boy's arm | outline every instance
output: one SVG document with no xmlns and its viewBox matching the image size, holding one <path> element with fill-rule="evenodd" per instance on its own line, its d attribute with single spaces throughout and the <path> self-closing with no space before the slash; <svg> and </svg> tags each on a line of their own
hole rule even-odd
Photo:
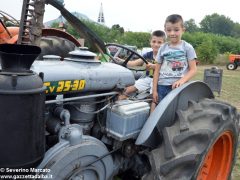
<svg viewBox="0 0 240 180">
<path fill-rule="evenodd" d="M 152 69 L 155 70 L 156 64 L 150 63 L 146 64 L 147 71 L 148 70 Z"/>
<path fill-rule="evenodd" d="M 159 77 L 159 73 L 161 68 L 161 64 L 157 63 L 156 65 L 155 63 L 155 69 L 153 77 L 153 101 L 154 103 L 158 103 L 158 95 L 157 88 Z"/>
<path fill-rule="evenodd" d="M 135 59 L 137 60 L 129 61 L 128 60 L 127 66 L 130 67 L 138 66 L 142 66 L 144 62 L 143 61 L 142 59 Z M 123 63 L 125 60 L 118 57 L 115 58 L 115 59 L 120 62 Z"/>
<path fill-rule="evenodd" d="M 182 78 L 177 81 L 173 83 L 172 87 L 173 89 L 178 87 L 190 80 L 196 73 L 197 71 L 196 62 L 195 60 L 191 60 L 189 61 L 188 62 L 189 66 L 189 70 Z"/>
<path fill-rule="evenodd" d="M 128 60 L 127 66 L 131 67 L 136 66 L 142 66 L 144 62 L 143 61 L 142 59 L 135 59 L 137 60 L 129 61 Z"/>
</svg>

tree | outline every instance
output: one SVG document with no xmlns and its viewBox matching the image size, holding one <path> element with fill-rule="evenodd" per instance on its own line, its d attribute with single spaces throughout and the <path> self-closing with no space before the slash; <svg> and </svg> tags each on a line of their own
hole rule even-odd
<svg viewBox="0 0 240 180">
<path fill-rule="evenodd" d="M 194 32 L 198 32 L 199 30 L 199 28 L 196 24 L 194 19 L 190 19 L 190 20 L 184 22 L 184 25 L 186 29 L 186 31 L 191 33 Z"/>
<path fill-rule="evenodd" d="M 200 23 L 201 28 L 203 32 L 210 33 L 219 34 L 227 36 L 230 36 L 232 32 L 234 26 L 234 22 L 229 18 L 224 16 L 225 15 L 218 15 L 217 13 L 213 13 L 215 14 L 205 16 L 205 17 Z"/>
<path fill-rule="evenodd" d="M 149 40 L 151 35 L 150 33 L 142 32 L 133 32 L 129 31 L 124 33 L 124 36 L 121 37 L 120 42 L 122 44 L 134 45 L 138 47 L 138 48 L 147 47 L 149 46 Z"/>
<path fill-rule="evenodd" d="M 118 31 L 122 34 L 124 34 L 124 28 L 119 25 L 120 24 L 116 24 L 114 25 L 113 25 L 111 29 L 113 30 L 117 30 Z"/>
<path fill-rule="evenodd" d="M 224 36 L 219 33 L 205 33 L 200 31 L 201 29 L 196 25 L 194 20 L 191 19 L 187 21 L 186 20 L 185 25 L 187 29 L 187 32 L 183 34 L 183 39 L 192 44 L 194 48 L 198 51 L 198 56 L 203 63 L 211 63 L 214 59 L 217 52 L 222 54 L 231 52 L 232 53 L 240 53 L 240 24 L 236 23 L 233 23 L 233 27 L 231 31 L 231 35 L 235 38 Z M 140 48 L 149 46 L 149 41 L 151 34 L 148 32 L 133 32 L 129 31 L 125 32 L 123 28 L 118 24 L 114 25 L 110 28 L 101 24 L 92 21 L 82 20 L 84 24 L 90 28 L 94 32 L 106 43 L 111 43 L 126 44 L 136 46 Z M 222 19 L 228 20 L 217 14 L 213 14 L 205 17 L 201 22 L 206 31 L 214 30 L 213 25 L 217 25 L 218 19 Z M 66 22 L 67 26 L 67 32 L 71 34 L 76 38 L 82 38 L 74 28 Z M 58 28 L 59 24 L 58 22 L 54 22 L 51 27 Z M 95 51 L 87 41 L 85 45 L 91 50 Z"/>
<path fill-rule="evenodd" d="M 240 24 L 239 23 L 235 23 L 233 28 L 231 36 L 232 35 L 234 37 L 240 38 Z"/>
<path fill-rule="evenodd" d="M 199 45 L 196 50 L 197 52 L 198 59 L 204 64 L 212 64 L 216 58 L 218 54 L 218 49 L 217 51 L 216 45 L 215 47 L 211 39 L 208 39 L 206 40 Z"/>
</svg>

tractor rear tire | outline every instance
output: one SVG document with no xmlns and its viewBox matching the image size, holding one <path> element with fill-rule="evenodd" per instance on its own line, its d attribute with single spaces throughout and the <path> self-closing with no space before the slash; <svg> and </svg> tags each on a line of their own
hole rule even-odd
<svg viewBox="0 0 240 180">
<path fill-rule="evenodd" d="M 181 179 L 208 180 L 224 180 L 230 178 L 234 163 L 235 163 L 239 130 L 238 126 L 239 116 L 236 109 L 230 105 L 216 100 L 208 99 L 204 99 L 197 103 L 193 101 L 189 102 L 188 109 L 184 111 L 180 110 L 178 112 L 174 123 L 172 126 L 163 128 L 162 131 L 164 141 L 159 148 L 153 150 L 150 154 L 150 159 L 155 163 L 151 163 L 153 168 L 150 174 L 146 175 L 146 179 L 152 178 L 164 180 Z"/>
<path fill-rule="evenodd" d="M 233 70 L 237 69 L 238 65 L 237 67 L 237 64 L 233 63 L 228 63 L 226 66 L 228 70 Z"/>
<path fill-rule="evenodd" d="M 45 36 L 41 38 L 40 45 L 41 49 L 41 53 L 38 57 L 37 59 L 42 60 L 44 55 L 56 55 L 61 57 L 61 59 L 63 59 L 69 55 L 67 54 L 71 51 L 75 50 L 76 46 L 75 44 L 67 39 L 60 37 L 49 36 Z"/>
</svg>

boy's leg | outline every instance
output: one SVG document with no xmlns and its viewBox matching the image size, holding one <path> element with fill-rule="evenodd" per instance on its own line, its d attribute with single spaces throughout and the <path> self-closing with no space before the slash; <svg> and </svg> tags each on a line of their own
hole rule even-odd
<svg viewBox="0 0 240 180">
<path fill-rule="evenodd" d="M 172 86 L 170 85 L 158 85 L 157 89 L 158 91 L 158 97 L 159 101 L 158 103 L 172 90 Z M 151 112 L 153 112 L 157 104 L 153 103 L 151 103 Z"/>
<path fill-rule="evenodd" d="M 150 94 L 152 94 L 153 82 L 153 78 L 149 78 L 150 82 L 149 80 L 150 90 Z M 152 101 L 150 109 L 150 113 L 152 113 L 154 110 L 157 104 L 153 102 Z"/>
<path fill-rule="evenodd" d="M 127 99 L 131 93 L 138 91 L 137 90 L 137 88 L 133 85 L 134 86 L 130 86 L 125 89 L 123 93 L 124 94 L 122 94 L 118 96 L 118 100 L 120 100 Z"/>
<path fill-rule="evenodd" d="M 119 96 L 118 100 L 122 100 L 127 98 L 130 94 L 137 91 L 140 92 L 145 91 L 150 88 L 150 82 L 148 77 L 139 79 L 136 81 L 134 86 L 130 86 L 126 88 L 123 94 Z"/>
<path fill-rule="evenodd" d="M 155 109 L 157 104 L 153 102 L 152 101 L 150 109 L 150 113 L 152 113 Z"/>
<path fill-rule="evenodd" d="M 158 90 L 159 102 L 158 103 L 172 90 L 172 86 L 170 85 L 158 85 Z"/>
<path fill-rule="evenodd" d="M 146 78 L 141 78 L 136 81 L 134 86 L 135 86 L 139 93 L 146 91 L 150 89 L 150 86 L 151 80 L 148 80 L 151 78 L 147 77 L 144 77 Z"/>
</svg>

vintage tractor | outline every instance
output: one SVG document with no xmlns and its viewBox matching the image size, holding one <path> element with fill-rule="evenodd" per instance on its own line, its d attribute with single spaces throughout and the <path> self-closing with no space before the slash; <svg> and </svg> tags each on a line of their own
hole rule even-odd
<svg viewBox="0 0 240 180">
<path fill-rule="evenodd" d="M 240 55 L 232 54 L 230 54 L 229 57 L 229 62 L 226 66 L 228 70 L 233 70 L 237 69 L 237 68 L 240 64 Z"/>
<path fill-rule="evenodd" d="M 77 180 L 100 180 L 123 179 L 130 180 L 135 179 L 150 180 L 159 179 L 163 180 L 182 179 L 221 180 L 230 178 L 236 157 L 239 130 L 238 126 L 239 120 L 239 115 L 236 108 L 227 103 L 215 100 L 212 91 L 205 83 L 198 81 L 187 83 L 169 93 L 159 104 L 153 113 L 149 113 L 151 99 L 133 99 L 117 101 L 117 96 L 126 86 L 133 85 L 135 81 L 132 71 L 113 62 L 101 62 L 95 59 L 95 53 L 89 51 L 85 48 L 77 48 L 69 53 L 62 61 L 57 57 L 50 59 L 41 59 L 34 61 L 42 51 L 37 45 L 20 44 L 0 44 L 1 69 L 0 74 L 0 135 L 1 139 L 0 162 L 0 179 L 45 179 L 50 178 L 56 180 L 72 179 Z M 94 33 L 83 25 L 81 21 L 74 17 L 58 2 L 54 0 L 43 1 L 39 0 L 32 0 L 32 3 L 48 3 L 59 9 L 64 17 L 68 20 L 74 20 L 75 26 L 80 25 L 84 30 L 83 35 L 91 40 L 102 53 L 107 53 L 104 45 Z M 33 44 L 29 33 L 25 38 L 26 42 Z M 133 51 L 126 61 L 134 54 L 145 60 L 142 56 Z"/>
</svg>

